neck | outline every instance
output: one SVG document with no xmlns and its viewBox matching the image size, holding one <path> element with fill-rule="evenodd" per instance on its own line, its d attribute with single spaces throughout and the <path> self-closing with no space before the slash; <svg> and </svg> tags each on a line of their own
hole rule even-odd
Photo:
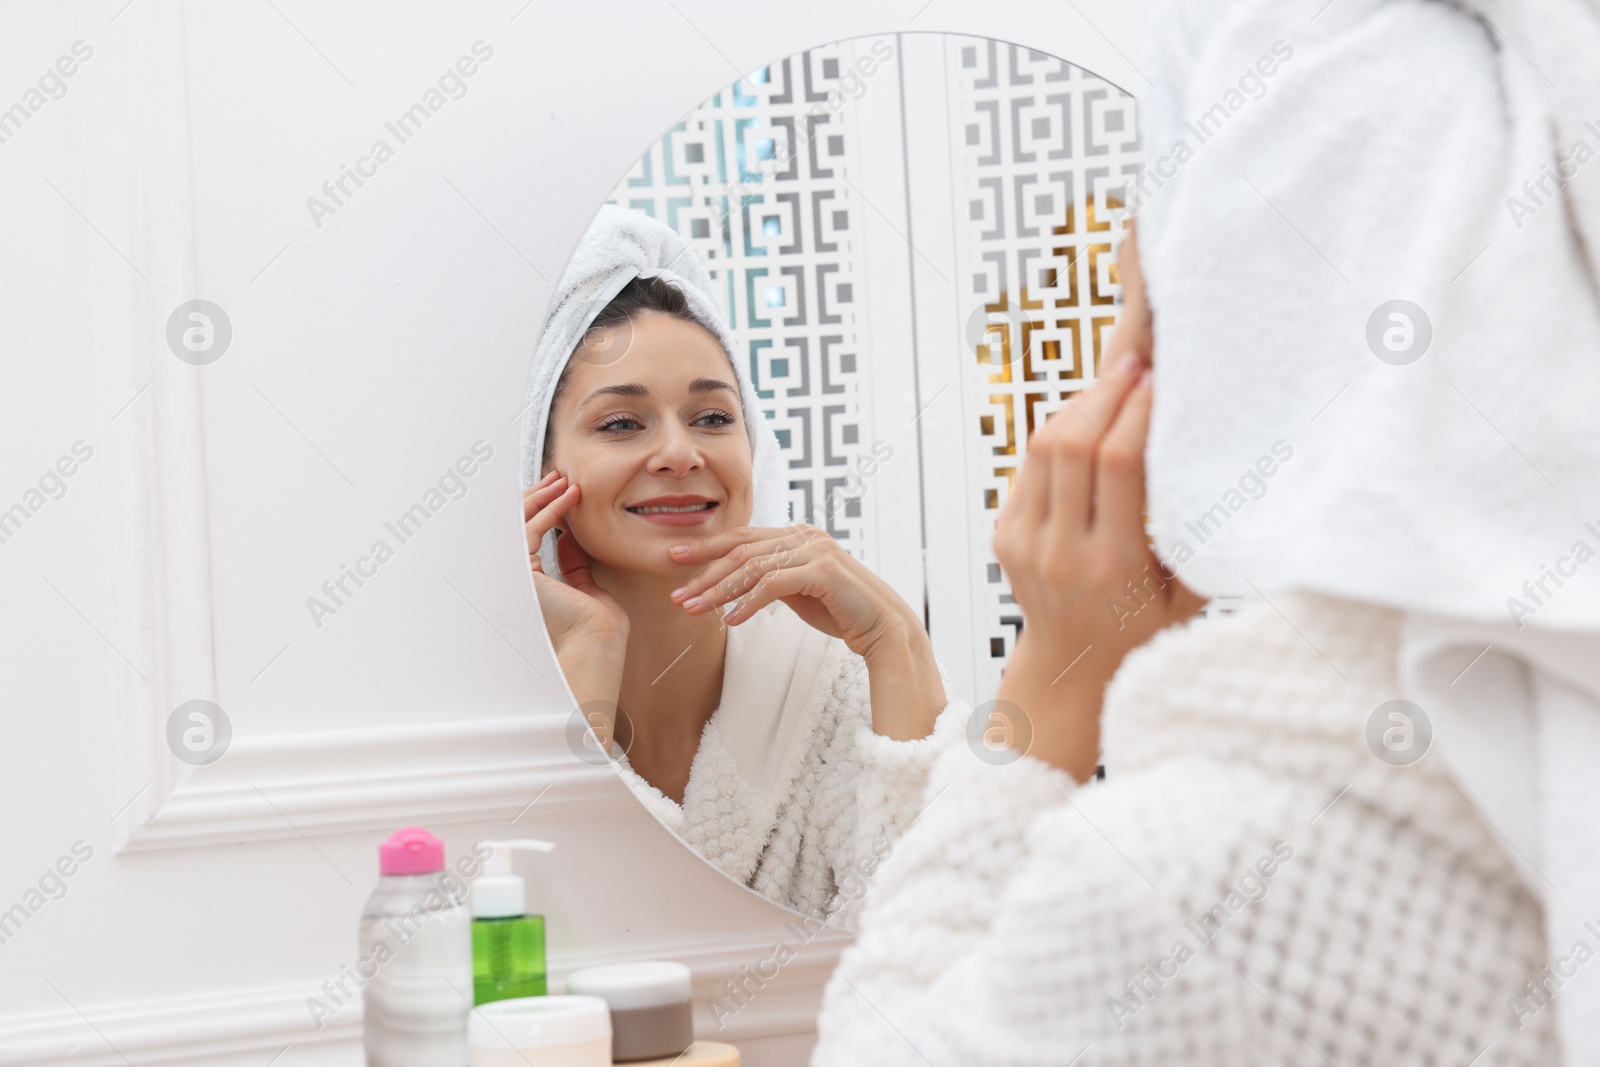
<svg viewBox="0 0 1600 1067">
<path fill-rule="evenodd" d="M 720 703 L 727 630 L 716 611 L 690 616 L 669 594 L 689 577 L 688 568 L 677 576 L 613 570 L 596 564 L 593 571 L 596 582 L 620 602 L 629 619 L 629 630 L 618 702 L 624 713 L 617 722 L 616 737 L 637 773 L 678 801 L 704 727 Z"/>
</svg>

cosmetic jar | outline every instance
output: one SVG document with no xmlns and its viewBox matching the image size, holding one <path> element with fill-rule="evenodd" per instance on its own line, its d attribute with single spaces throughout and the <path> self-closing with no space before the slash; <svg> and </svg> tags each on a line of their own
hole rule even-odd
<svg viewBox="0 0 1600 1067">
<path fill-rule="evenodd" d="M 612 1067 L 610 1012 L 606 1001 L 594 996 L 571 995 L 567 996 L 539 996 L 501 1000 L 473 1008 L 469 1017 L 468 1034 L 471 1067 Z"/>
<path fill-rule="evenodd" d="M 660 961 L 603 965 L 580 969 L 566 976 L 567 992 L 603 998 L 610 1010 L 613 1061 L 623 1063 L 677 1056 L 693 1043 L 690 970 L 681 963 Z"/>
</svg>

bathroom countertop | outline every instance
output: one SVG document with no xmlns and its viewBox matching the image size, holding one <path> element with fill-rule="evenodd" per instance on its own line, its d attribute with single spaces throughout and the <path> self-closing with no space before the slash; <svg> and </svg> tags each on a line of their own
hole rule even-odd
<svg viewBox="0 0 1600 1067">
<path fill-rule="evenodd" d="M 739 1067 L 740 1061 L 739 1051 L 735 1046 L 719 1042 L 695 1041 L 687 1050 L 675 1057 L 643 1061 L 633 1061 L 625 1067 L 693 1067 Z"/>
</svg>

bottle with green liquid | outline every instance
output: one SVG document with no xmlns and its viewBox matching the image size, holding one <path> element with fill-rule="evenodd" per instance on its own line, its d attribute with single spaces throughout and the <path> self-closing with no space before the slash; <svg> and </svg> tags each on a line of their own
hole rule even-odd
<svg viewBox="0 0 1600 1067">
<path fill-rule="evenodd" d="M 531 840 L 481 841 L 492 850 L 481 875 L 472 885 L 472 948 L 475 1006 L 506 999 L 547 995 L 544 916 L 527 914 L 525 881 L 513 873 L 510 853 L 517 849 L 549 853 L 555 846 L 551 842 Z"/>
</svg>

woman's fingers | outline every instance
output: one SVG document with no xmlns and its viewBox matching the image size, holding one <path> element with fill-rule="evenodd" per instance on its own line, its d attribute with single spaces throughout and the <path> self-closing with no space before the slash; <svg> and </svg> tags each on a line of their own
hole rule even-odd
<svg viewBox="0 0 1600 1067">
<path fill-rule="evenodd" d="M 578 503 L 579 488 L 561 477 L 554 481 L 523 502 L 523 513 L 526 517 L 526 524 L 531 531 L 537 525 L 541 534 L 548 530 L 554 530 L 556 523 Z"/>
<path fill-rule="evenodd" d="M 1117 261 L 1118 284 L 1122 291 L 1122 298 L 1115 326 L 1105 344 L 1102 355 L 1105 364 L 1112 365 L 1129 351 L 1136 352 L 1147 365 L 1153 348 L 1153 321 L 1146 297 L 1138 250 L 1136 221 L 1130 218 L 1118 252 Z"/>
<path fill-rule="evenodd" d="M 1046 420 L 1027 442 L 1027 457 L 1017 477 L 1016 487 L 995 524 L 995 550 L 1003 565 L 1010 559 L 1013 567 L 1037 565 L 1041 554 L 1058 561 L 1076 554 L 1078 542 L 1087 534 L 1093 521 L 1097 459 L 1105 445 L 1106 435 L 1139 379 L 1143 358 L 1134 352 Z"/>
<path fill-rule="evenodd" d="M 670 558 L 676 563 L 697 563 L 721 559 L 738 546 L 749 542 L 776 539 L 794 535 L 800 527 L 795 526 L 779 527 L 756 527 L 744 526 L 692 540 L 687 538 L 682 544 L 673 546 L 669 551 Z"/>
<path fill-rule="evenodd" d="M 542 506 L 559 493 L 559 489 L 552 489 L 556 482 L 565 480 L 558 471 L 551 471 L 535 485 L 524 489 L 524 516 L 525 522 L 531 519 Z"/>
<path fill-rule="evenodd" d="M 1110 538 L 1137 538 L 1142 545 L 1144 540 L 1145 482 L 1144 470 L 1145 444 L 1149 426 L 1152 393 L 1147 372 L 1130 392 L 1100 445 L 1094 468 L 1095 492 L 1094 512 L 1091 518 L 1093 534 Z"/>
<path fill-rule="evenodd" d="M 1047 419 L 1028 443 L 1028 458 L 1019 477 L 1016 518 L 1033 529 L 1051 522 L 1056 550 L 1071 548 L 1061 540 L 1073 531 L 1086 531 L 1093 521 L 1097 457 L 1104 448 L 1107 435 L 1147 363 L 1150 346 L 1149 313 L 1145 300 L 1135 237 L 1131 229 L 1124 237 L 1119 256 L 1119 276 L 1125 296 L 1117 324 L 1103 349 L 1103 373 L 1093 385 L 1075 395 L 1067 405 Z"/>
<path fill-rule="evenodd" d="M 1050 417 L 1029 445 L 1030 463 L 1036 458 L 1044 458 L 1049 500 L 1040 521 L 1052 524 L 1056 550 L 1071 547 L 1063 539 L 1087 532 L 1092 523 L 1095 505 L 1097 464 L 1100 456 L 1107 451 L 1108 434 L 1139 380 L 1141 361 L 1131 353 L 1111 371 Z"/>
<path fill-rule="evenodd" d="M 1047 421 L 1045 429 L 1053 432 L 1038 449 L 1030 442 L 1030 464 L 1039 452 L 1046 461 L 1044 470 L 1048 501 L 1040 521 L 1041 527 L 1049 523 L 1055 536 L 1050 539 L 1053 551 L 1068 550 L 1088 529 L 1092 508 L 1094 451 L 1097 443 L 1092 429 L 1078 405 L 1079 398 L 1090 399 L 1081 392 Z M 1100 387 L 1098 382 L 1090 391 Z"/>
<path fill-rule="evenodd" d="M 1051 417 L 1040 432 L 1047 435 L 1052 443 L 1069 442 L 1073 445 L 1075 454 L 1097 447 L 1113 423 L 1127 397 L 1140 380 L 1143 359 L 1137 352 L 1127 352 L 1108 374 L 1104 374 L 1091 386 L 1075 395 L 1069 405 Z"/>
<path fill-rule="evenodd" d="M 536 556 L 545 533 L 554 527 L 579 501 L 582 491 L 575 485 L 568 484 L 564 478 L 558 478 L 550 484 L 530 491 L 525 498 L 525 528 L 530 556 Z"/>
<path fill-rule="evenodd" d="M 795 527 L 767 528 L 742 528 L 709 537 L 700 542 L 690 544 L 688 553 L 671 553 L 674 560 L 681 563 L 696 562 L 702 559 L 710 560 L 709 565 L 674 592 L 674 600 L 681 602 L 700 594 L 721 582 L 752 560 L 762 556 L 795 549 L 813 539 L 822 532 L 803 524 Z"/>
<path fill-rule="evenodd" d="M 811 544 L 817 539 L 800 535 L 792 535 L 788 537 L 737 546 L 729 556 L 737 555 L 741 559 L 730 568 L 722 560 L 714 567 L 723 572 L 720 577 L 708 580 L 711 568 L 688 585 L 680 598 L 691 614 L 701 613 L 743 596 L 760 582 L 765 575 L 783 569 L 795 567 L 814 556 Z"/>
<path fill-rule="evenodd" d="M 1028 439 L 1023 464 L 1017 472 L 1013 486 L 997 518 L 997 532 L 1002 527 L 1030 532 L 1041 528 L 1051 505 L 1048 496 L 1050 491 L 1052 458 L 1047 444 L 1048 438 L 1040 438 L 1051 421 L 1048 417 L 1045 424 Z"/>
<path fill-rule="evenodd" d="M 819 586 L 817 569 L 812 565 L 784 568 L 766 571 L 751 586 L 738 605 L 723 617 L 724 622 L 733 626 L 752 617 L 757 612 L 780 598 L 800 595 L 819 596 L 824 590 Z"/>
</svg>

